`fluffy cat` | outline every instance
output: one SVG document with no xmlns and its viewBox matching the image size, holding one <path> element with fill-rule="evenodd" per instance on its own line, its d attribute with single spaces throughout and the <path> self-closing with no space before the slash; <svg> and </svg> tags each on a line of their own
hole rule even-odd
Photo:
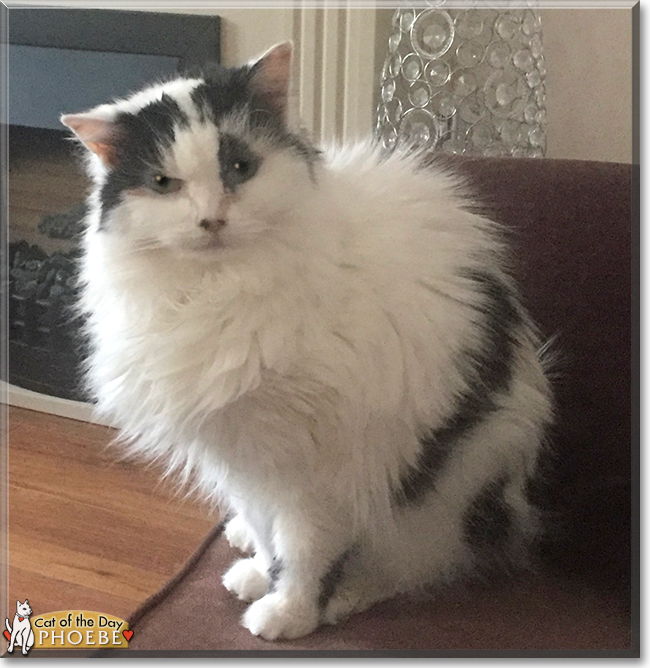
<svg viewBox="0 0 650 668">
<path fill-rule="evenodd" d="M 228 590 L 251 603 L 242 620 L 248 630 L 267 639 L 299 637 L 392 595 L 468 573 L 493 562 L 522 563 L 539 524 L 525 493 L 552 413 L 550 388 L 540 359 L 538 338 L 503 267 L 503 251 L 495 225 L 475 212 L 458 179 L 411 152 L 387 155 L 371 142 L 322 152 L 286 126 L 291 44 L 278 45 L 253 64 L 234 69 L 214 68 L 199 76 L 161 83 L 121 100 L 61 119 L 89 150 L 87 164 L 94 181 L 84 241 L 82 304 L 92 345 L 87 378 L 100 410 L 118 424 L 134 452 L 160 462 L 232 513 L 225 532 L 231 543 L 254 554 L 235 562 L 222 579 Z"/>
</svg>

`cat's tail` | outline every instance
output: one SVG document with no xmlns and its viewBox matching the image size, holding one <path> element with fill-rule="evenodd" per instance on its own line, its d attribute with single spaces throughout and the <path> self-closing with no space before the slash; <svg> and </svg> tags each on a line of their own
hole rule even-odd
<svg viewBox="0 0 650 668">
<path fill-rule="evenodd" d="M 5 618 L 5 621 L 6 627 L 10 634 L 11 632 L 12 634 L 12 627 L 11 627 L 7 618 Z"/>
</svg>

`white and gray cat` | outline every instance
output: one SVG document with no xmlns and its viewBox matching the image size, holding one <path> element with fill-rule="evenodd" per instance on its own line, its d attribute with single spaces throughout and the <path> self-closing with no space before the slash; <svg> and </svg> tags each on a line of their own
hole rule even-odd
<svg viewBox="0 0 650 668">
<path fill-rule="evenodd" d="M 214 68 L 195 78 L 181 77 L 62 120 L 88 149 L 87 167 L 94 180 L 84 241 L 82 305 L 93 350 L 88 363 L 88 383 L 101 411 L 118 425 L 133 451 L 156 461 L 226 507 L 233 517 L 225 532 L 233 544 L 254 553 L 234 563 L 222 580 L 229 591 L 250 602 L 242 623 L 253 633 L 268 639 L 299 637 L 394 594 L 471 573 L 492 562 L 523 563 L 539 522 L 526 494 L 552 413 L 551 393 L 540 356 L 540 342 L 503 265 L 504 252 L 496 225 L 478 214 L 455 175 L 430 165 L 414 152 L 387 155 L 371 142 L 321 151 L 286 126 L 291 44 L 280 44 L 251 65 L 232 69 Z"/>
</svg>

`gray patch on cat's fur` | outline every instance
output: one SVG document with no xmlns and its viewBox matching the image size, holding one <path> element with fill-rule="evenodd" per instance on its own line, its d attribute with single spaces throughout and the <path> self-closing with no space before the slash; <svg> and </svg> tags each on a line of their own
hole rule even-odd
<svg viewBox="0 0 650 668">
<path fill-rule="evenodd" d="M 191 99 L 197 109 L 201 121 L 217 124 L 226 116 L 246 107 L 250 100 L 250 67 L 232 68 L 224 68 L 216 64 L 207 64 L 198 75 L 204 80 L 191 91 Z"/>
<path fill-rule="evenodd" d="M 319 610 L 323 611 L 334 594 L 337 586 L 342 578 L 344 572 L 344 568 L 347 561 L 353 553 L 353 549 L 351 548 L 343 553 L 333 562 L 325 575 L 321 578 L 320 587 L 320 593 L 318 599 Z"/>
<path fill-rule="evenodd" d="M 464 515 L 463 520 L 464 539 L 473 551 L 481 558 L 486 556 L 490 551 L 504 547 L 507 543 L 513 526 L 513 510 L 505 500 L 505 487 L 508 479 L 504 476 L 486 484 L 482 490 L 473 500 Z"/>
<path fill-rule="evenodd" d="M 174 143 L 176 127 L 187 127 L 189 120 L 176 101 L 169 95 L 163 94 L 161 99 L 150 103 L 135 113 L 124 112 L 118 115 L 115 121 L 116 128 L 114 149 L 116 157 L 115 167 L 110 171 L 100 193 L 101 211 L 100 230 L 105 227 L 108 213 L 120 203 L 124 190 L 143 187 L 153 178 L 155 166 L 161 165 L 164 151 Z"/>
<path fill-rule="evenodd" d="M 261 163 L 262 159 L 255 153 L 250 148 L 242 139 L 227 133 L 221 133 L 220 137 L 219 152 L 220 177 L 225 188 L 232 192 L 236 190 L 238 186 L 250 179 L 255 175 Z"/>
<path fill-rule="evenodd" d="M 237 116 L 244 120 L 245 133 L 262 137 L 278 148 L 289 149 L 306 161 L 313 181 L 313 165 L 318 159 L 321 153 L 304 138 L 290 131 L 287 127 L 283 117 L 251 86 L 251 77 L 254 70 L 249 67 L 230 69 L 210 65 L 202 73 L 203 82 L 191 91 L 191 99 L 196 107 L 202 122 L 211 122 L 218 126 L 229 117 Z M 241 140 L 247 138 L 242 135 Z"/>
<path fill-rule="evenodd" d="M 395 492 L 395 500 L 398 505 L 408 505 L 421 502 L 428 492 L 432 490 L 438 477 L 459 441 L 497 409 L 497 396 L 507 392 L 513 373 L 514 349 L 517 329 L 521 326 L 522 322 L 516 298 L 506 284 L 497 277 L 487 272 L 472 270 L 464 273 L 463 277 L 472 281 L 476 290 L 482 297 L 481 305 L 471 305 L 485 317 L 482 325 L 483 337 L 483 347 L 479 350 L 467 350 L 459 361 L 461 372 L 466 381 L 466 388 L 457 400 L 455 410 L 440 426 L 425 433 L 420 440 L 422 447 L 418 461 L 403 474 L 400 486 Z"/>
<path fill-rule="evenodd" d="M 277 588 L 277 583 L 284 568 L 284 565 L 281 559 L 274 557 L 273 561 L 270 567 L 268 572 L 269 578 L 269 583 L 267 593 L 272 593 Z"/>
</svg>

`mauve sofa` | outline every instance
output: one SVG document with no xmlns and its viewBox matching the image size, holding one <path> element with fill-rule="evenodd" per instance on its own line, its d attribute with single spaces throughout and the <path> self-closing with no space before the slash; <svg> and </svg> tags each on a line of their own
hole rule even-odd
<svg viewBox="0 0 650 668">
<path fill-rule="evenodd" d="M 553 453 L 545 462 L 546 482 L 533 491 L 557 530 L 539 546 L 543 567 L 538 574 L 479 581 L 384 602 L 338 626 L 321 628 L 308 637 L 288 642 L 268 642 L 254 637 L 238 623 L 246 605 L 236 600 L 221 586 L 220 575 L 237 555 L 228 546 L 218 526 L 177 576 L 129 618 L 134 635 L 128 651 L 225 655 L 266 654 L 360 656 L 434 656 L 546 654 L 556 656 L 602 655 L 639 656 L 637 567 L 638 443 L 632 432 L 633 383 L 632 350 L 638 351 L 632 304 L 633 272 L 639 269 L 631 238 L 637 221 L 638 175 L 630 165 L 541 159 L 454 158 L 449 161 L 462 173 L 486 212 L 506 226 L 513 251 L 512 269 L 520 284 L 527 305 L 545 336 L 553 338 L 556 355 L 554 378 L 557 400 L 557 424 L 552 435 Z"/>
</svg>

